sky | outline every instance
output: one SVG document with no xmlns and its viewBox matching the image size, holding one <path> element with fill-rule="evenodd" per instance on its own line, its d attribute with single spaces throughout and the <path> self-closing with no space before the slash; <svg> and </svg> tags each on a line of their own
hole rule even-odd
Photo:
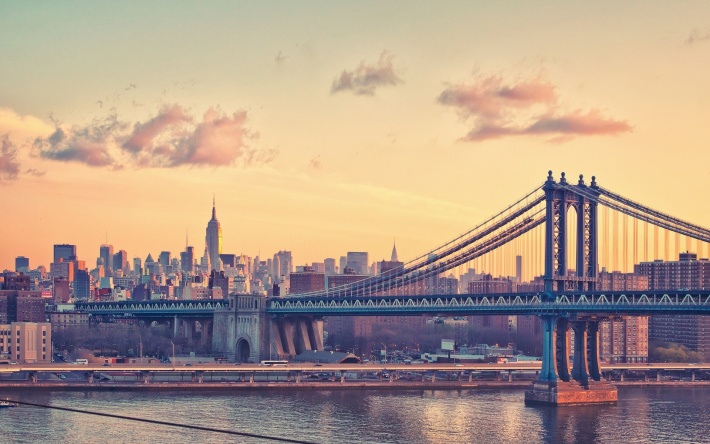
<svg viewBox="0 0 710 444">
<path fill-rule="evenodd" d="M 14 257 L 29 256 L 31 268 L 51 263 L 53 243 L 77 244 L 79 257 L 92 267 L 104 242 L 143 259 L 167 249 L 177 256 L 188 241 L 201 256 L 214 196 L 223 233 L 223 252 L 266 258 L 281 250 L 292 250 L 296 266 L 343 255 L 348 251 L 369 251 L 371 261 L 388 258 L 395 240 L 401 261 L 415 258 L 480 223 L 543 183 L 550 169 L 556 174 L 595 176 L 601 186 L 664 212 L 709 228 L 710 134 L 710 3 L 702 1 L 556 2 L 373 2 L 94 1 L 30 2 L 0 0 L 0 269 L 14 269 Z"/>
</svg>

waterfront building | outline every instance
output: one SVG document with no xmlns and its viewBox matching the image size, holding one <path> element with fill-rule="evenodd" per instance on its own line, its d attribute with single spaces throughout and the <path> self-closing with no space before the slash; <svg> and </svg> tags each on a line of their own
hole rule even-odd
<svg viewBox="0 0 710 444">
<path fill-rule="evenodd" d="M 0 354 L 4 354 L 8 358 L 21 364 L 42 363 L 50 363 L 52 358 L 52 333 L 51 324 L 47 322 L 14 322 L 7 324 L 0 324 Z"/>
<path fill-rule="evenodd" d="M 81 326 L 89 326 L 89 314 L 85 312 L 71 311 L 52 311 L 47 313 L 49 317 L 52 331 L 55 332 Z"/>
<path fill-rule="evenodd" d="M 635 274 L 647 276 L 649 290 L 710 290 L 710 262 L 707 258 L 699 259 L 695 253 L 686 252 L 679 254 L 679 261 L 668 261 L 656 260 L 652 262 L 643 262 L 635 266 Z M 706 359 L 710 359 L 710 317 L 691 315 L 652 315 L 649 321 L 649 340 L 654 343 L 675 343 L 686 346 L 692 351 L 703 354 Z"/>
</svg>

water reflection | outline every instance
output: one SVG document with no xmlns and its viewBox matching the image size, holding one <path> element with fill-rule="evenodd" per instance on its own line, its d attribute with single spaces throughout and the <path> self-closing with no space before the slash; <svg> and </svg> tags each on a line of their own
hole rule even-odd
<svg viewBox="0 0 710 444">
<path fill-rule="evenodd" d="M 355 390 L 298 391 L 294 390 L 269 390 L 257 392 L 44 392 L 31 391 L 0 393 L 0 397 L 14 397 L 22 401 L 40 403 L 275 436 L 299 438 L 326 443 L 456 443 L 465 442 L 488 443 L 621 443 L 707 442 L 705 427 L 710 409 L 710 388 L 699 387 L 691 389 L 676 388 L 620 389 L 618 405 L 554 407 L 525 407 L 521 390 L 400 391 Z M 234 442 L 233 436 L 144 424 L 121 420 L 20 406 L 0 412 L 0 432 L 3 442 L 23 443 L 50 442 L 93 443 L 99 441 L 110 443 L 153 443 Z M 259 443 L 258 439 L 239 439 L 238 442 Z"/>
</svg>

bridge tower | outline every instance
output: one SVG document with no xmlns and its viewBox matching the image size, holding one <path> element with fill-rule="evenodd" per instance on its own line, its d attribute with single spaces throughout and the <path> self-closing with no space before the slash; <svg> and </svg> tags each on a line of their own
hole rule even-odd
<svg viewBox="0 0 710 444">
<path fill-rule="evenodd" d="M 546 196 L 545 293 L 550 302 L 554 302 L 559 293 L 596 291 L 598 260 L 597 198 L 599 193 L 594 175 L 590 186 L 586 185 L 581 174 L 576 185 L 569 184 L 562 172 L 559 183 L 554 181 L 551 170 L 543 187 Z M 617 390 L 602 379 L 599 369 L 599 318 L 592 316 L 578 316 L 574 313 L 556 313 L 541 314 L 543 329 L 543 346 L 542 367 L 539 379 L 525 392 L 525 402 L 529 404 L 576 404 L 617 402 Z M 575 266 L 576 272 L 574 276 L 570 275 L 568 268 L 568 212 L 572 207 L 577 213 Z M 573 363 L 570 367 L 570 328 L 574 333 L 574 348 Z"/>
<path fill-rule="evenodd" d="M 552 176 L 552 171 L 548 171 L 548 178 L 543 187 L 546 197 L 545 271 L 545 292 L 552 293 L 559 291 L 594 291 L 596 286 L 598 263 L 597 243 L 598 239 L 597 218 L 598 211 L 596 198 L 599 194 L 594 176 L 590 186 L 586 185 L 581 174 L 577 185 L 568 184 L 563 171 L 558 184 Z M 568 215 L 570 208 L 577 212 L 576 243 L 576 275 L 570 277 L 568 259 L 569 240 L 567 234 L 568 222 Z M 584 195 L 575 192 L 578 188 Z"/>
</svg>

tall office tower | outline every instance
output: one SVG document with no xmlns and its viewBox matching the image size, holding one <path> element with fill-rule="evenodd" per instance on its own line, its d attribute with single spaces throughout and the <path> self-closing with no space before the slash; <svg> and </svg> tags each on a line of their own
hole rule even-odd
<svg viewBox="0 0 710 444">
<path fill-rule="evenodd" d="M 340 270 L 338 271 L 342 274 L 344 274 L 346 272 L 344 271 L 347 266 L 347 257 L 345 256 L 340 256 L 339 260 L 339 264 Z"/>
<path fill-rule="evenodd" d="M 103 260 L 104 271 L 106 276 L 111 276 L 112 272 L 113 258 L 114 250 L 112 245 L 102 244 L 100 247 L 100 252 L 99 257 Z"/>
<path fill-rule="evenodd" d="M 142 262 L 140 258 L 136 257 L 133 261 L 134 265 L 134 274 L 137 275 L 142 275 Z"/>
<path fill-rule="evenodd" d="M 356 274 L 360 274 L 365 275 L 369 274 L 368 261 L 368 252 L 347 252 L 347 262 L 346 266 L 353 269 Z"/>
<path fill-rule="evenodd" d="M 180 259 L 182 270 L 187 273 L 191 273 L 194 272 L 194 247 L 190 246 L 186 246 L 186 251 L 181 252 L 181 259 Z"/>
<path fill-rule="evenodd" d="M 27 258 L 23 256 L 20 256 L 15 258 L 15 271 L 18 272 L 28 272 L 29 270 L 29 258 Z"/>
<path fill-rule="evenodd" d="M 84 269 L 78 269 L 75 274 L 74 287 L 74 295 L 76 299 L 87 301 L 90 295 L 90 286 L 91 282 L 89 272 Z"/>
<path fill-rule="evenodd" d="M 220 224 L 216 217 L 216 207 L 214 197 L 213 202 L 212 217 L 208 223 L 206 231 L 206 241 L 210 267 L 218 271 L 221 270 L 221 263 L 219 255 L 222 253 L 222 232 Z"/>
<path fill-rule="evenodd" d="M 125 272 L 128 271 L 128 264 L 127 253 L 125 250 L 121 250 L 113 255 L 112 268 L 114 272 L 121 270 Z"/>
<path fill-rule="evenodd" d="M 325 273 L 329 275 L 331 274 L 335 274 L 336 272 L 335 258 L 325 258 L 324 261 L 325 269 Z"/>
<path fill-rule="evenodd" d="M 77 256 L 76 245 L 66 244 L 54 244 L 54 258 L 53 262 L 57 263 L 60 262 L 60 258 L 63 262 L 67 262 L 71 260 L 75 260 Z"/>
<path fill-rule="evenodd" d="M 171 258 L 171 253 L 168 251 L 162 251 L 159 256 L 158 263 L 164 268 L 170 266 Z"/>
<path fill-rule="evenodd" d="M 210 266 L 210 258 L 207 245 L 205 245 L 205 248 L 204 253 L 201 259 L 200 267 L 202 272 L 209 273 L 211 267 Z"/>
<path fill-rule="evenodd" d="M 290 251 L 280 251 L 274 255 L 274 271 L 275 277 L 285 276 L 288 277 L 293 270 L 293 264 L 292 255 Z"/>
</svg>

